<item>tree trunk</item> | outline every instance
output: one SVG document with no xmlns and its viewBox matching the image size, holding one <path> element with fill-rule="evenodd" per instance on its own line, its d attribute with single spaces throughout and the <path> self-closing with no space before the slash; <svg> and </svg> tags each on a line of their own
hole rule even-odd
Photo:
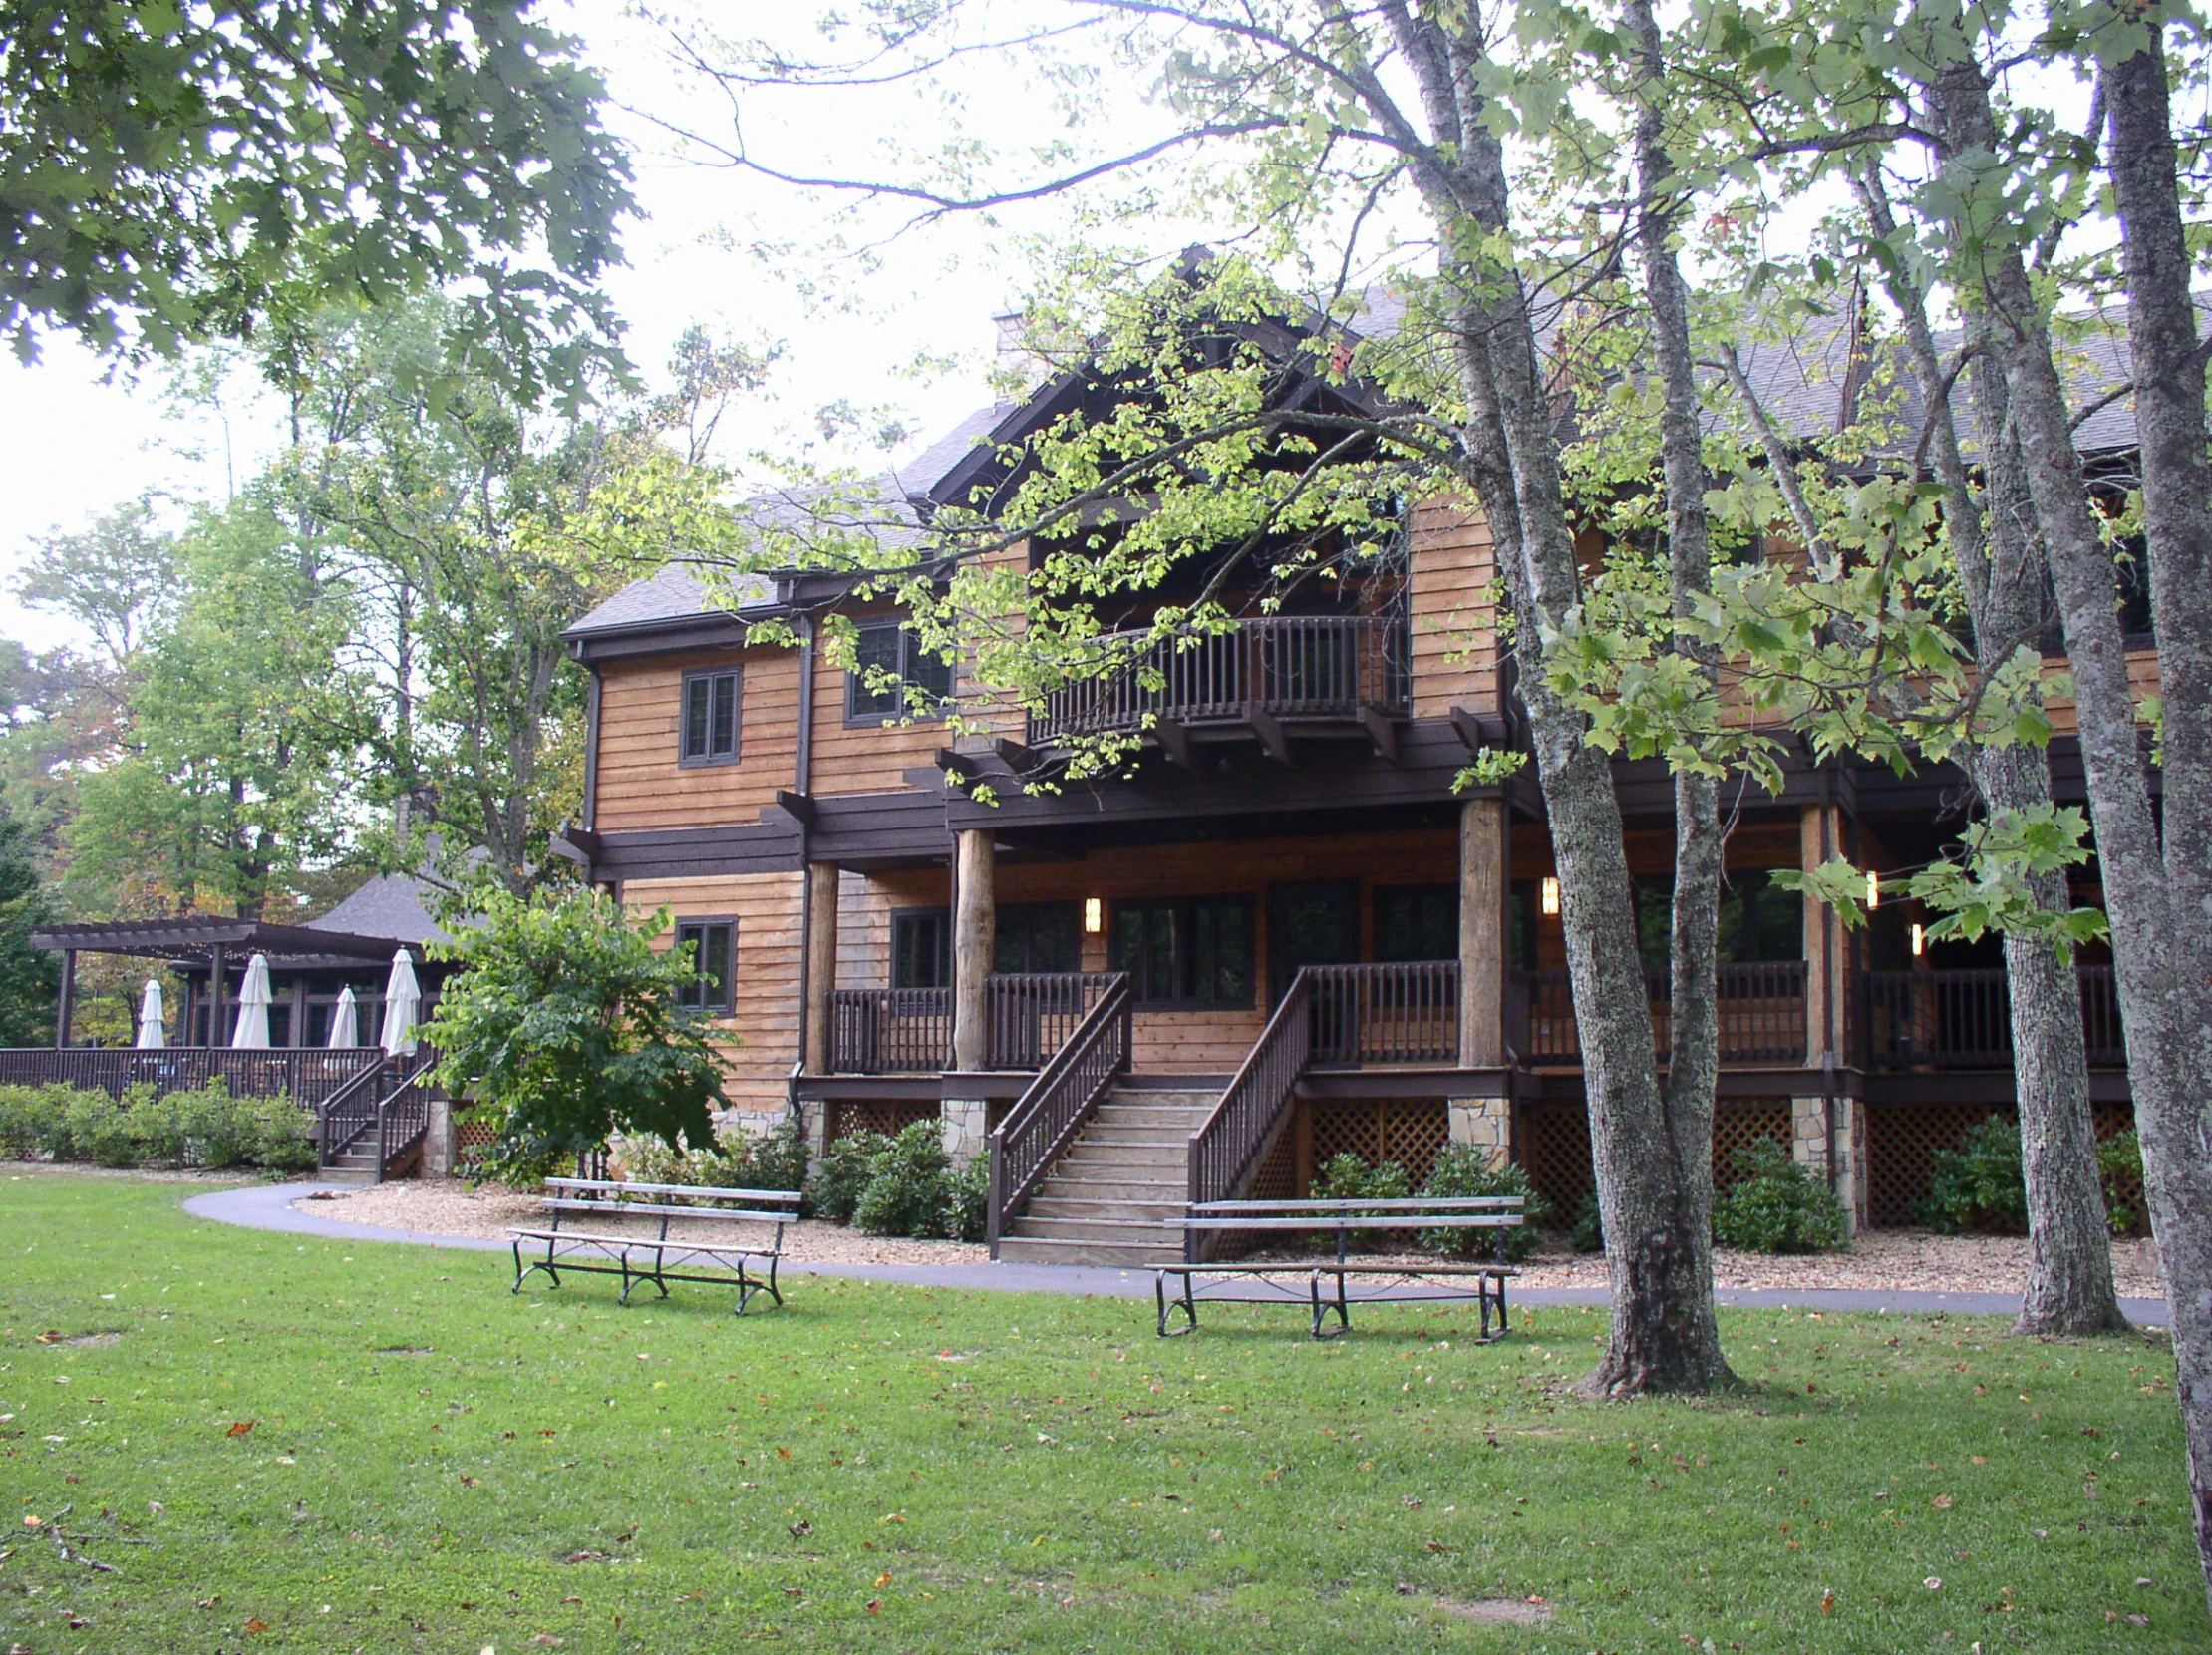
<svg viewBox="0 0 2212 1655">
<path fill-rule="evenodd" d="M 1973 280 L 1961 287 L 1962 304 L 1989 317 L 1988 339 L 2004 378 L 2011 420 L 2058 600 L 2075 684 L 2079 738 L 2095 828 L 2145 1168 L 2146 1191 L 2166 1277 L 2199 1547 L 2212 1585 L 2212 1162 L 2201 1133 L 2200 1102 L 2207 1095 L 2204 1026 L 2184 1011 L 2204 990 L 2179 981 L 2178 932 L 2153 813 L 2117 606 L 2113 566 L 2088 499 L 2061 381 L 2052 358 L 2049 335 L 2021 252 L 1978 226 L 1955 222 L 1951 229 L 1974 251 Z M 1963 56 L 1936 74 L 1929 92 L 1946 151 L 1951 158 L 1999 153 L 1986 77 L 1971 57 Z M 2212 923 L 2201 910 L 2185 922 L 2193 930 Z"/>
<path fill-rule="evenodd" d="M 2131 1070 L 2136 1062 L 2138 1001 L 2165 986 L 2172 998 L 2144 1036 L 2171 1041 L 2174 1058 L 2161 1091 L 2134 1086 L 2151 1221 L 2166 1275 L 2200 1561 L 2212 1593 L 2212 1154 L 2202 1113 L 2212 1077 L 2212 467 L 2207 461 L 2206 376 L 2189 284 L 2194 266 L 2182 230 L 2162 23 L 2146 30 L 2143 49 L 2103 70 L 2114 194 L 2120 218 L 2154 624 L 2164 705 L 2162 869 L 2139 870 L 2162 900 L 2147 916 L 2166 920 L 2160 943 L 2165 983 L 2128 958 L 2148 923 L 2114 931 Z M 2118 626 L 2107 599 L 2098 623 L 2107 637 L 2098 690 L 2110 744 L 2134 733 L 2123 655 L 2117 661 Z M 2114 8 L 2120 27 L 2140 27 L 2141 12 Z M 2132 875 L 2122 898 L 2132 908 L 2143 893 Z"/>
<path fill-rule="evenodd" d="M 1517 617 L 1520 691 L 1529 719 L 1557 867 L 1601 1212 L 1608 1239 L 1611 1318 L 1608 1350 L 1585 1384 L 1590 1394 L 1617 1397 L 1655 1391 L 1705 1391 L 1730 1380 L 1714 1314 L 1709 1227 L 1684 1172 L 1683 1153 L 1658 1082 L 1653 1028 L 1633 923 L 1633 899 L 1621 820 L 1607 756 L 1587 743 L 1585 717 L 1548 687 L 1544 670 L 1545 649 L 1579 598 L 1579 574 L 1559 468 L 1550 395 L 1538 365 L 1534 331 L 1518 273 L 1466 249 L 1507 226 L 1508 178 L 1499 140 L 1482 125 L 1475 67 L 1482 47 L 1471 34 L 1447 38 L 1399 9 L 1392 14 L 1440 137 L 1455 146 L 1451 172 L 1424 171 L 1422 182 L 1445 246 L 1443 274 L 1456 295 L 1451 346 L 1469 410 L 1462 438 Z"/>
<path fill-rule="evenodd" d="M 2039 1337 L 2111 1332 L 2125 1326 L 2113 1277 L 2106 1209 L 2097 1175 L 2078 975 L 2072 964 L 2033 938 L 2005 938 L 2016 1085 L 2031 1244 L 2018 1331 Z M 1886 284 L 1902 315 L 1908 348 L 1928 412 L 1934 469 L 1945 492 L 1946 520 L 1974 628 L 1979 673 L 1995 673 L 2044 616 L 2042 565 L 2031 531 L 2032 510 L 2004 407 L 2003 378 L 1991 363 L 1985 322 L 1975 320 L 1972 337 L 1981 345 L 1972 382 L 1989 485 L 1987 499 L 1974 488 L 1963 458 L 1921 288 L 1901 261 L 1890 266 Z M 1967 768 L 1989 810 L 2029 812 L 2053 803 L 2048 758 L 2039 749 L 1970 748 Z M 1877 177 L 1859 190 L 1877 234 L 1891 239 L 1896 225 Z M 2037 902 L 2048 910 L 2071 906 L 2064 875 L 2055 872 L 2037 882 Z"/>
</svg>

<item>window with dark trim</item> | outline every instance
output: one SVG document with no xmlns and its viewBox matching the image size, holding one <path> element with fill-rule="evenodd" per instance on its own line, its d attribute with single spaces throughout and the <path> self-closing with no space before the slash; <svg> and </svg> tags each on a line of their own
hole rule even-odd
<svg viewBox="0 0 2212 1655">
<path fill-rule="evenodd" d="M 1377 887 L 1374 893 L 1374 958 L 1383 963 L 1457 959 L 1459 952 L 1459 889 L 1452 883 Z"/>
<path fill-rule="evenodd" d="M 1136 1002 L 1201 1006 L 1249 1007 L 1255 994 L 1254 901 L 1248 894 L 1115 903 L 1113 918 L 1112 957 L 1115 969 L 1128 972 Z"/>
<path fill-rule="evenodd" d="M 734 762 L 739 756 L 740 711 L 742 672 L 736 669 L 689 673 L 683 677 L 680 761 L 688 766 Z"/>
<path fill-rule="evenodd" d="M 679 992 L 678 1003 L 688 1009 L 727 1014 L 734 1010 L 736 921 L 727 920 L 685 921 L 676 927 L 677 947 L 690 949 L 696 977 Z"/>
<path fill-rule="evenodd" d="M 878 723 L 906 716 L 915 711 L 908 690 L 919 692 L 926 704 L 927 716 L 952 697 L 953 675 L 950 663 L 923 648 L 910 629 L 896 621 L 865 624 L 857 628 L 855 669 L 847 673 L 846 718 L 849 723 Z"/>
<path fill-rule="evenodd" d="M 951 983 L 950 914 L 948 907 L 897 911 L 892 914 L 892 988 L 941 988 Z"/>
<path fill-rule="evenodd" d="M 1001 973 L 1071 973 L 1081 971 L 1082 934 L 1080 902 L 1003 903 L 997 909 L 994 970 Z"/>
<path fill-rule="evenodd" d="M 1770 869 L 1730 870 L 1719 900 L 1717 958 L 1720 963 L 1781 962 L 1803 958 L 1803 896 L 1773 883 Z M 1667 971 L 1671 958 L 1673 880 L 1670 874 L 1640 875 L 1634 881 L 1640 949 L 1647 970 Z"/>
</svg>

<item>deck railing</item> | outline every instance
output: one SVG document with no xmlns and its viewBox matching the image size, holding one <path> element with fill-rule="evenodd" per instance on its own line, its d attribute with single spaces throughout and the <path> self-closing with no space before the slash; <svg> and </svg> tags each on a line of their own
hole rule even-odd
<svg viewBox="0 0 2212 1655">
<path fill-rule="evenodd" d="M 1032 744 L 1142 727 L 1148 716 L 1195 722 L 1239 719 L 1254 709 L 1279 717 L 1351 719 L 1367 709 L 1395 716 L 1406 712 L 1410 690 L 1408 631 L 1403 619 L 1388 615 L 1274 616 L 1243 620 L 1224 633 L 1146 643 L 1147 631 L 1105 634 L 1095 644 L 1103 661 L 1123 663 L 1053 692 L 1029 724 Z"/>
<path fill-rule="evenodd" d="M 950 1067 L 952 1024 L 952 991 L 948 988 L 842 989 L 832 992 L 832 1070 L 849 1074 L 938 1073 Z"/>
<path fill-rule="evenodd" d="M 1459 1043 L 1459 965 L 1455 960 L 1304 967 L 1312 998 L 1311 1065 L 1333 1067 L 1457 1063 Z"/>
<path fill-rule="evenodd" d="M 2008 1069 L 2013 1062 L 2008 974 L 2002 967 L 1964 970 L 1872 971 L 1861 973 L 1857 1003 L 1860 1061 L 1871 1071 Z M 2086 965 L 2079 968 L 2085 1049 L 2089 1063 L 2103 1067 L 2125 1063 L 2124 1041 L 2111 965 Z"/>
<path fill-rule="evenodd" d="M 380 1183 L 395 1174 L 428 1135 L 431 1101 L 430 1073 L 436 1061 L 434 1054 L 423 1053 L 396 1060 L 397 1078 L 391 1089 L 378 1099 L 376 1107 L 377 1154 L 376 1178 Z"/>
<path fill-rule="evenodd" d="M 311 1109 L 384 1060 L 380 1048 L 0 1048 L 0 1085 L 63 1085 L 85 1090 L 100 1090 L 119 1098 L 135 1086 L 152 1086 L 157 1096 L 201 1090 L 219 1079 L 238 1096 L 288 1096 Z"/>
<path fill-rule="evenodd" d="M 988 1007 L 988 1068 L 1001 1071 L 1037 1070 L 1066 1043 L 1078 1025 L 1120 974 L 1112 973 L 1004 973 L 991 975 L 986 984 Z"/>
<path fill-rule="evenodd" d="M 1723 963 L 1718 967 L 1716 984 L 1720 1013 L 1720 1062 L 1731 1064 L 1794 1064 L 1803 1062 L 1807 1048 L 1807 969 L 1804 961 Z M 1542 1066 L 1580 1063 L 1581 1053 L 1568 971 L 1527 971 L 1513 974 L 1508 1040 L 1524 1061 Z M 1664 1062 L 1671 1048 L 1671 983 L 1666 971 L 1644 972 L 1659 1056 Z"/>
<path fill-rule="evenodd" d="M 1131 1050 L 1130 989 L 1126 974 L 1107 976 L 1097 999 L 991 1136 L 986 1239 L 995 1258 L 1005 1226 L 1019 1213 L 1051 1165 L 1068 1147 L 1128 1062 Z"/>
<path fill-rule="evenodd" d="M 1209 1117 L 1189 1139 L 1186 1167 L 1187 1198 L 1191 1203 L 1236 1198 L 1283 1128 L 1298 1079 L 1306 1071 L 1313 1053 L 1314 1013 L 1313 967 L 1302 968 Z M 1192 1261 L 1206 1237 L 1201 1231 L 1185 1233 Z"/>
</svg>

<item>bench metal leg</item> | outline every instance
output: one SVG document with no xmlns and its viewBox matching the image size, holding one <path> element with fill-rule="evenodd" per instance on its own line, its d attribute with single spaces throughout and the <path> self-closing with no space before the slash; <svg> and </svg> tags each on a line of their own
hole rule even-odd
<svg viewBox="0 0 2212 1655">
<path fill-rule="evenodd" d="M 557 1269 L 554 1263 L 554 1243 L 548 1242 L 546 1246 L 546 1257 L 542 1260 L 532 1259 L 526 1264 L 522 1261 L 520 1242 L 518 1238 L 512 1243 L 516 1271 L 515 1282 L 510 1292 L 518 1295 L 528 1274 L 539 1271 L 547 1274 L 556 1289 L 560 1283 Z"/>
<path fill-rule="evenodd" d="M 1349 1331 L 1349 1314 L 1344 1272 L 1341 1268 L 1332 1272 L 1314 1271 L 1310 1284 L 1313 1317 L 1312 1335 L 1316 1340 L 1338 1336 L 1327 1331 L 1325 1325 L 1328 1314 L 1333 1310 L 1339 1319 L 1338 1335 Z M 1321 1293 L 1321 1282 L 1325 1274 L 1333 1274 L 1336 1284 L 1336 1294 L 1333 1302 L 1324 1300 Z"/>
<path fill-rule="evenodd" d="M 1181 1292 L 1171 1300 L 1166 1291 L 1167 1276 L 1165 1272 L 1155 1273 L 1156 1333 L 1161 1337 L 1172 1337 L 1194 1332 L 1197 1326 L 1193 1278 L 1187 1275 L 1181 1277 Z M 1184 1320 L 1184 1327 L 1170 1328 L 1170 1316 L 1179 1311 Z"/>
</svg>

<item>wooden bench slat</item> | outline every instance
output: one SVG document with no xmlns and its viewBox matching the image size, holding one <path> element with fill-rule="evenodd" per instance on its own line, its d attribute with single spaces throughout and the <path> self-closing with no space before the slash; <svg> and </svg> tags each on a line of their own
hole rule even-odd
<svg viewBox="0 0 2212 1655">
<path fill-rule="evenodd" d="M 1525 1197 L 1517 1196 L 1468 1197 L 1351 1198 L 1339 1201 L 1265 1201 L 1249 1200 L 1190 1203 L 1190 1212 L 1217 1215 L 1313 1212 L 1317 1213 L 1429 1210 L 1437 1211 L 1525 1209 Z"/>
<path fill-rule="evenodd" d="M 1411 1214 L 1368 1217 L 1345 1214 L 1322 1217 L 1277 1217 L 1225 1218 L 1191 1217 L 1168 1221 L 1186 1229 L 1235 1230 L 1300 1230 L 1305 1231 L 1350 1229 L 1498 1228 L 1521 1227 L 1522 1219 L 1516 1214 Z"/>
<path fill-rule="evenodd" d="M 789 1224 L 795 1221 L 795 1213 L 782 1210 L 760 1211 L 722 1207 L 692 1207 L 630 1202 L 576 1201 L 547 1198 L 540 1204 L 547 1210 L 566 1212 L 584 1212 L 608 1215 L 653 1215 L 722 1221 L 747 1220 L 770 1223 Z"/>
<path fill-rule="evenodd" d="M 743 1199 L 796 1207 L 802 1199 L 801 1193 L 794 1191 L 716 1186 L 668 1185 L 621 1180 L 591 1180 L 549 1177 L 543 1180 L 548 1188 L 581 1189 L 616 1195 L 639 1194 L 677 1195 L 695 1199 L 726 1200 Z"/>
</svg>

